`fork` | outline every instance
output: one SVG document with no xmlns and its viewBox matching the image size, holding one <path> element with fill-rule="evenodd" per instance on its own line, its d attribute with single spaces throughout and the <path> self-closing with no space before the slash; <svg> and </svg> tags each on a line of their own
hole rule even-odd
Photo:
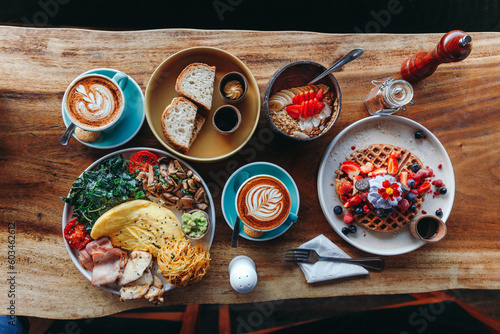
<svg viewBox="0 0 500 334">
<path fill-rule="evenodd" d="M 283 261 L 288 262 L 308 263 L 311 264 L 315 263 L 318 261 L 328 261 L 358 265 L 368 269 L 371 269 L 375 271 L 380 271 L 384 268 L 385 262 L 381 257 L 351 258 L 342 258 L 324 257 L 319 255 L 315 250 L 309 249 L 303 249 L 300 248 L 296 249 L 289 249 L 285 250 L 283 257 Z"/>
</svg>

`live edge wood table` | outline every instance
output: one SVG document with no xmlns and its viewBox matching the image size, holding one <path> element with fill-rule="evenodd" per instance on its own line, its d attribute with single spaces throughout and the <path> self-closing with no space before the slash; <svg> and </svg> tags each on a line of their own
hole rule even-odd
<svg viewBox="0 0 500 334">
<path fill-rule="evenodd" d="M 297 60 L 312 60 L 327 66 L 354 47 L 363 47 L 364 56 L 335 73 L 342 91 L 342 110 L 338 122 L 326 136 L 312 143 L 293 144 L 275 136 L 271 143 L 262 143 L 256 135 L 247 147 L 246 154 L 239 153 L 218 163 L 193 165 L 205 180 L 222 184 L 236 168 L 252 161 L 269 161 L 284 167 L 297 183 L 301 194 L 300 219 L 286 234 L 269 242 L 252 242 L 241 238 L 237 250 L 230 247 L 231 230 L 222 217 L 219 191 L 213 193 L 217 220 L 210 272 L 202 281 L 190 287 L 174 289 L 165 294 L 165 305 L 178 304 L 242 303 L 284 299 L 352 295 L 413 293 L 449 289 L 500 289 L 499 159 L 500 127 L 500 33 L 472 33 L 473 51 L 467 59 L 459 63 L 441 65 L 435 74 L 415 86 L 415 99 L 418 103 L 402 115 L 418 122 L 433 132 L 446 148 L 454 167 L 456 186 L 455 202 L 448 223 L 448 234 L 445 240 L 433 245 L 427 245 L 408 254 L 386 257 L 386 269 L 379 273 L 372 272 L 365 277 L 308 284 L 298 266 L 281 262 L 282 250 L 295 247 L 323 233 L 353 258 L 369 255 L 347 243 L 333 231 L 321 212 L 316 187 L 316 176 L 322 156 L 329 143 L 343 128 L 368 115 L 363 102 L 373 79 L 388 76 L 398 77 L 401 62 L 416 51 L 433 49 L 443 34 L 401 35 L 354 34 L 350 35 L 291 32 L 169 30 L 113 32 L 72 29 L 46 29 L 11 27 L 0 27 L 0 156 L 1 162 L 0 201 L 1 205 L 0 258 L 2 269 L 0 284 L 1 314 L 9 314 L 8 308 L 13 300 L 16 314 L 50 318 L 81 318 L 101 316 L 151 305 L 146 301 L 120 302 L 117 296 L 91 286 L 72 263 L 65 249 L 61 232 L 62 202 L 58 196 L 65 196 L 76 177 L 92 162 L 113 150 L 91 149 L 72 139 L 67 147 L 58 144 L 65 128 L 61 116 L 61 102 L 65 88 L 76 76 L 90 69 L 106 67 L 122 70 L 134 78 L 144 90 L 154 69 L 171 54 L 191 46 L 209 46 L 224 49 L 242 60 L 255 76 L 262 96 L 269 78 L 281 66 Z M 227 269 L 231 258 L 243 254 L 250 256 L 257 265 L 259 284 L 250 294 L 238 294 L 230 287 Z M 137 136 L 122 148 L 143 146 L 163 149 L 145 122 Z M 15 250 L 13 266 L 8 268 L 8 250 Z M 268 125 L 262 116 L 257 132 Z"/>
</svg>

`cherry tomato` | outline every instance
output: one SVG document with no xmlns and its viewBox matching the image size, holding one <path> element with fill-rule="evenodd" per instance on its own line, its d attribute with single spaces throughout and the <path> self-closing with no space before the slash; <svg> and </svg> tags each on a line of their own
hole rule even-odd
<svg viewBox="0 0 500 334">
<path fill-rule="evenodd" d="M 138 170 L 146 172 L 148 171 L 149 165 L 153 165 L 157 164 L 158 160 L 158 157 L 154 154 L 148 151 L 144 150 L 143 151 L 139 151 L 132 156 L 129 163 L 129 171 L 130 173 L 134 173 Z"/>
<path fill-rule="evenodd" d="M 79 250 L 83 249 L 92 239 L 85 229 L 83 223 L 77 223 L 77 218 L 73 218 L 66 226 L 64 230 L 64 237 L 68 243 L 71 247 Z"/>
</svg>

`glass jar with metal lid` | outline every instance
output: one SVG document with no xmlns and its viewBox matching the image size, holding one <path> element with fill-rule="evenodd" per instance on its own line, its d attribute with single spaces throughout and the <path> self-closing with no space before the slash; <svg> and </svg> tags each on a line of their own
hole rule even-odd
<svg viewBox="0 0 500 334">
<path fill-rule="evenodd" d="M 373 80 L 372 83 L 376 86 L 369 93 L 365 99 L 365 105 L 371 115 L 387 115 L 395 113 L 400 109 L 404 111 L 407 109 L 406 104 L 414 105 L 413 96 L 413 89 L 410 83 L 404 80 L 395 80 L 389 77 L 384 80 Z"/>
</svg>

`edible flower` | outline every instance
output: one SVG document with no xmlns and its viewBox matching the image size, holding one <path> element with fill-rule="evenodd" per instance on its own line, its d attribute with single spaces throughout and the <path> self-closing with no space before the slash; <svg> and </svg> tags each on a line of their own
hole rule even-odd
<svg viewBox="0 0 500 334">
<path fill-rule="evenodd" d="M 393 201 L 395 196 L 396 197 L 400 197 L 400 191 L 398 190 L 399 186 L 396 182 L 392 183 L 388 180 L 385 180 L 382 184 L 382 188 L 378 189 L 378 193 L 381 195 L 383 199 L 387 199 L 390 198 L 392 202 Z"/>
</svg>

